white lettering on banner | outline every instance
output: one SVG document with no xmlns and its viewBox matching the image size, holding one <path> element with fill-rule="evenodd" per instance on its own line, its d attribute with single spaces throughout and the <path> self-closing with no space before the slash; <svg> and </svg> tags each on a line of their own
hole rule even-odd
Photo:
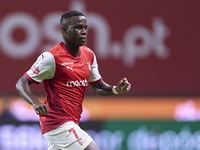
<svg viewBox="0 0 200 150">
<path fill-rule="evenodd" d="M 97 132 L 93 130 L 88 130 L 86 131 L 94 140 L 100 148 L 100 149 L 111 150 L 121 150 L 122 148 L 122 143 L 125 142 L 127 146 L 128 150 L 148 150 L 152 149 L 161 150 L 170 150 L 174 149 L 179 150 L 187 150 L 200 149 L 200 131 L 196 131 L 192 133 L 189 126 L 185 126 L 181 129 L 179 133 L 174 132 L 176 131 L 170 130 L 169 130 L 162 132 L 150 130 L 150 132 L 144 124 L 137 129 L 131 132 L 126 135 L 125 131 L 121 130 L 119 130 L 112 132 L 108 130 L 102 130 L 99 132 Z"/>
<path fill-rule="evenodd" d="M 32 55 L 40 43 L 40 32 L 39 32 L 37 20 L 31 15 L 27 13 L 20 12 L 17 12 L 10 14 L 3 19 L 0 28 L 0 34 L 1 48 L 5 55 L 12 58 L 19 59 L 27 57 Z M 17 28 L 21 28 L 25 30 L 26 34 L 26 38 L 23 42 L 19 43 L 20 42 L 15 42 L 12 37 L 12 32 Z"/>
<path fill-rule="evenodd" d="M 50 13 L 46 15 L 43 19 L 43 24 L 42 22 L 43 27 L 42 28 L 44 35 L 44 37 L 48 39 L 52 43 L 44 44 L 44 48 L 43 46 L 42 51 L 45 51 L 50 49 L 55 45 L 59 43 L 62 39 L 62 37 L 61 33 L 60 28 L 57 27 L 59 27 L 60 19 L 60 18 L 62 14 L 61 12 L 53 12 L 55 13 Z"/>
<path fill-rule="evenodd" d="M 144 58 L 150 55 L 151 52 L 153 52 L 160 58 L 167 58 L 169 55 L 169 51 L 167 47 L 165 47 L 164 43 L 164 39 L 167 37 L 168 33 L 166 28 L 161 18 L 157 17 L 153 19 L 153 29 L 154 29 L 152 33 L 146 28 L 142 26 L 135 26 L 127 30 L 124 37 L 124 47 L 125 51 L 123 57 L 124 55 L 124 62 L 126 65 L 127 66 L 132 66 L 135 62 L 137 58 Z M 136 41 L 139 39 L 143 40 L 141 44 L 137 44 Z"/>
<path fill-rule="evenodd" d="M 148 131 L 147 127 L 145 126 L 140 126 L 139 129 L 134 131 L 130 133 L 127 139 L 127 144 L 128 150 L 141 150 L 157 149 L 161 150 L 166 149 L 189 150 L 198 149 L 200 148 L 199 143 L 200 135 L 200 131 L 196 131 L 195 133 L 191 133 L 190 128 L 189 126 L 184 126 L 179 133 L 176 133 L 176 132 L 172 130 L 168 130 L 162 133 L 154 131 Z"/>
<path fill-rule="evenodd" d="M 46 140 L 41 133 L 41 129 L 39 125 L 25 125 L 25 124 L 17 126 L 4 124 L 5 125 L 0 125 L 0 149 L 3 150 L 43 150 L 48 149 L 48 144 Z"/>
<path fill-rule="evenodd" d="M 100 59 L 107 59 L 108 57 L 112 57 L 116 59 L 122 59 L 124 63 L 127 67 L 131 67 L 135 64 L 137 59 L 146 58 L 153 52 L 158 58 L 164 59 L 169 57 L 169 49 L 165 46 L 164 41 L 169 35 L 169 29 L 166 27 L 162 18 L 158 17 L 153 18 L 152 23 L 152 32 L 147 27 L 139 25 L 131 27 L 125 31 L 122 42 L 118 41 L 111 41 L 111 31 L 110 26 L 107 20 L 102 16 L 94 12 L 86 12 L 86 4 L 82 1 L 72 1 L 69 9 L 74 9 L 79 10 L 83 12 L 87 18 L 90 29 L 94 30 L 94 50 Z M 43 38 L 47 39 L 50 43 L 45 43 L 42 47 L 41 52 L 49 49 L 59 42 L 62 38 L 59 28 L 59 20 L 62 13 L 60 12 L 52 12 L 48 14 L 42 18 L 42 22 L 39 24 L 35 18 L 31 15 L 26 12 L 16 12 L 4 17 L 0 26 L 0 35 L 1 49 L 6 56 L 16 59 L 28 58 L 27 57 L 32 55 L 36 51 L 39 46 L 40 42 Z M 17 27 L 24 29 L 27 35 L 25 40 L 20 43 L 15 42 L 11 36 L 13 31 Z M 137 43 L 138 39 L 139 40 L 143 41 L 139 44 Z"/>
<path fill-rule="evenodd" d="M 179 133 L 172 130 L 168 130 L 161 132 L 152 130 L 148 130 L 147 126 L 141 125 L 139 128 L 128 133 L 123 130 L 117 130 L 113 131 L 107 130 L 102 130 L 98 131 L 92 130 L 88 130 L 86 131 L 94 140 L 101 149 L 106 150 L 120 150 L 124 149 L 123 143 L 126 145 L 128 150 L 150 150 L 154 149 L 159 150 L 194 150 L 200 149 L 200 132 L 199 130 L 191 132 L 191 126 L 183 126 Z M 18 126 L 14 125 L 2 124 L 4 125 L 0 125 L 0 150 L 41 150 L 48 149 L 48 144 L 44 137 L 42 136 L 40 126 L 36 124 L 34 125 L 29 125 L 23 124 Z"/>
<path fill-rule="evenodd" d="M 122 148 L 122 143 L 125 139 L 125 134 L 123 130 L 118 130 L 114 132 L 114 133 L 108 130 L 102 130 L 99 132 L 97 132 L 93 130 L 87 130 L 86 132 L 91 136 L 99 147 L 100 149 L 105 150 L 121 150 Z"/>
<path fill-rule="evenodd" d="M 161 18 L 157 17 L 153 19 L 153 32 L 151 33 L 146 27 L 142 26 L 134 26 L 127 30 L 124 36 L 124 44 L 117 41 L 112 42 L 111 44 L 110 37 L 110 31 L 109 25 L 105 19 L 101 16 L 95 13 L 87 13 L 85 9 L 86 9 L 84 2 L 80 1 L 75 1 L 72 6 L 71 4 L 72 9 L 75 9 L 80 10 L 85 13 L 88 20 L 88 23 L 91 27 L 96 32 L 95 37 L 95 46 L 94 50 L 95 50 L 97 55 L 102 59 L 106 58 L 110 55 L 114 57 L 114 58 L 118 58 L 122 57 L 124 63 L 127 67 L 131 67 L 134 65 L 137 58 L 144 58 L 148 56 L 152 52 L 154 52 L 157 57 L 162 58 L 167 58 L 169 55 L 169 49 L 164 45 L 164 41 L 165 39 L 169 34 L 169 32 L 167 28 L 164 24 L 164 22 Z M 141 44 L 138 44 L 135 42 L 139 39 L 143 40 Z"/>
</svg>

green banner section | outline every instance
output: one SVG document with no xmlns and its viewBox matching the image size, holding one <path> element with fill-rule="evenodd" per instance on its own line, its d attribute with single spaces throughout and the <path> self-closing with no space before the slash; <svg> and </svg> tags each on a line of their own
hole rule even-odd
<svg viewBox="0 0 200 150">
<path fill-rule="evenodd" d="M 102 150 L 200 150 L 200 122 L 187 122 L 165 121 L 90 121 L 88 122 L 81 122 L 80 127 L 86 131 L 94 140 L 100 148 Z M 41 133 L 40 127 L 38 122 L 17 122 L 11 119 L 10 124 L 8 121 L 7 123 L 0 121 L 0 150 L 47 150 L 47 142 L 44 138 Z"/>
<path fill-rule="evenodd" d="M 102 150 L 200 150 L 200 122 L 187 122 L 165 121 L 108 121 L 103 123 L 102 131 L 98 133 L 101 138 L 101 143 L 98 143 Z"/>
</svg>

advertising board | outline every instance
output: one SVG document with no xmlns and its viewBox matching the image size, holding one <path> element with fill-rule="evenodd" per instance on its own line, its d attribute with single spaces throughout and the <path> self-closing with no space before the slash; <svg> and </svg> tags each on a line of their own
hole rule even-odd
<svg viewBox="0 0 200 150">
<path fill-rule="evenodd" d="M 62 40 L 59 28 L 59 20 L 62 13 L 71 9 L 76 9 L 82 11 L 88 20 L 88 37 L 86 45 L 94 51 L 97 57 L 100 72 L 104 80 L 111 84 L 116 84 L 122 77 L 127 77 L 135 89 L 130 91 L 130 94 L 150 94 L 171 95 L 175 94 L 196 95 L 200 95 L 200 82 L 199 78 L 200 74 L 199 67 L 199 41 L 200 37 L 199 30 L 200 23 L 199 18 L 200 8 L 199 10 L 200 1 L 196 0 L 190 1 L 186 0 L 170 1 L 146 1 L 136 0 L 132 1 L 110 0 L 92 1 L 94 0 L 71 0 L 67 1 L 57 0 L 55 4 L 55 0 L 38 0 L 30 1 L 22 0 L 18 1 L 6 0 L 1 0 L 0 19 L 0 66 L 1 70 L 0 75 L 0 93 L 16 93 L 15 84 L 20 77 L 28 70 L 39 55 L 44 51 L 49 49 Z M 33 86 L 33 91 L 37 93 L 44 93 L 42 86 Z M 90 87 L 87 91 L 88 95 L 94 93 Z"/>
</svg>

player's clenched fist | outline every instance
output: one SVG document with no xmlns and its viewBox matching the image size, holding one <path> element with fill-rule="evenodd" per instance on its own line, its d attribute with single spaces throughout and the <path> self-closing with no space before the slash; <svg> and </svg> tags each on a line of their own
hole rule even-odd
<svg viewBox="0 0 200 150">
<path fill-rule="evenodd" d="M 48 109 L 46 104 L 38 102 L 36 103 L 35 104 L 34 102 L 33 107 L 37 115 L 43 115 L 41 114 L 46 115 L 48 113 Z"/>
<path fill-rule="evenodd" d="M 118 93 L 123 93 L 127 92 L 131 89 L 131 85 L 126 78 L 123 78 L 122 80 L 118 82 L 116 89 Z"/>
</svg>

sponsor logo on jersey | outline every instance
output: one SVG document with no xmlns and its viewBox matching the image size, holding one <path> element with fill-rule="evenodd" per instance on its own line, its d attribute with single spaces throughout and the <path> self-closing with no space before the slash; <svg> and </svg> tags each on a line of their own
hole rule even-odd
<svg viewBox="0 0 200 150">
<path fill-rule="evenodd" d="M 74 62 L 64 62 L 60 64 L 67 67 L 66 68 L 71 70 L 72 72 L 73 70 L 73 66 Z"/>
<path fill-rule="evenodd" d="M 64 66 L 67 65 L 73 65 L 75 63 L 73 62 L 64 62 L 60 64 Z"/>
<path fill-rule="evenodd" d="M 39 62 L 43 60 L 46 56 L 43 54 L 41 54 L 38 59 L 37 61 Z"/>
<path fill-rule="evenodd" d="M 87 80 L 85 79 L 86 80 L 78 81 L 79 80 L 73 81 L 68 81 L 66 85 L 69 86 L 87 86 L 88 84 Z"/>
<path fill-rule="evenodd" d="M 73 70 L 73 68 L 72 70 L 73 66 L 69 67 L 70 66 L 66 66 L 66 68 L 71 70 L 72 72 Z"/>
</svg>

